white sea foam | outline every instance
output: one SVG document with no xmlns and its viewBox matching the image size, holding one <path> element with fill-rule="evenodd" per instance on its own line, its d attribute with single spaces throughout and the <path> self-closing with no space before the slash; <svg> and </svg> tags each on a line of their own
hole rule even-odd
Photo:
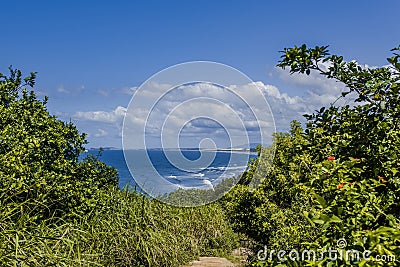
<svg viewBox="0 0 400 267">
<path fill-rule="evenodd" d="M 211 182 L 211 181 L 205 179 L 206 180 L 202 180 L 204 181 L 202 182 L 214 191 L 214 187 L 212 183 Z"/>
<path fill-rule="evenodd" d="M 248 166 L 220 166 L 218 167 L 210 167 L 206 169 L 209 170 L 217 170 L 221 171 L 230 170 L 243 170 Z"/>
</svg>

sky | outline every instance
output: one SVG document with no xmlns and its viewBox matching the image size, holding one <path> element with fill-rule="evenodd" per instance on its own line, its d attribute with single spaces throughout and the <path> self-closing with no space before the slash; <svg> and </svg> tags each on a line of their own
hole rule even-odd
<svg viewBox="0 0 400 267">
<path fill-rule="evenodd" d="M 346 60 L 354 60 L 369 66 L 383 66 L 391 54 L 390 49 L 400 44 L 398 21 L 400 1 L 168 1 L 9 1 L 2 3 L 0 22 L 2 26 L 0 41 L 0 73 L 7 73 L 7 68 L 11 65 L 27 74 L 31 71 L 39 72 L 35 89 L 38 98 L 49 97 L 48 111 L 64 121 L 73 121 L 81 131 L 88 134 L 89 147 L 122 147 L 123 121 L 127 113 L 128 123 L 137 123 L 132 129 L 138 132 L 138 147 L 143 144 L 140 130 L 148 118 L 154 118 L 149 125 L 161 127 L 167 118 L 178 130 L 173 134 L 165 134 L 171 145 L 177 137 L 181 146 L 194 147 L 213 138 L 215 146 L 229 146 L 226 140 L 231 138 L 226 129 L 233 129 L 232 124 L 223 109 L 210 103 L 189 103 L 189 113 L 184 108 L 169 118 L 170 113 L 185 100 L 207 96 L 214 99 L 230 90 L 211 89 L 203 84 L 188 84 L 184 92 L 178 88 L 168 96 L 162 99 L 155 115 L 148 117 L 149 112 L 129 104 L 134 97 L 145 98 L 158 90 L 164 94 L 173 85 L 154 82 L 153 87 L 141 87 L 150 77 L 173 65 L 194 61 L 207 61 L 220 63 L 238 70 L 257 84 L 259 90 L 268 102 L 268 108 L 262 101 L 251 105 L 251 110 L 272 111 L 277 131 L 287 131 L 292 119 L 302 120 L 302 115 L 334 101 L 344 89 L 341 84 L 326 80 L 314 73 L 308 77 L 290 74 L 276 67 L 283 48 L 305 43 L 310 46 L 328 45 L 331 53 L 343 55 Z M 251 133 L 253 121 L 237 102 L 226 97 L 224 107 L 231 107 L 232 119 L 243 122 L 245 131 Z M 144 144 L 150 147 L 160 147 L 160 140 L 148 138 Z M 232 88 L 245 91 L 249 84 L 227 84 Z M 201 115 L 215 117 L 193 119 L 197 112 Z M 266 115 L 265 123 L 272 127 L 270 116 Z M 145 137 L 151 137 L 152 133 L 150 128 L 144 132 Z M 179 115 L 191 113 L 192 117 Z M 200 111 L 209 110 L 207 114 Z"/>
</svg>

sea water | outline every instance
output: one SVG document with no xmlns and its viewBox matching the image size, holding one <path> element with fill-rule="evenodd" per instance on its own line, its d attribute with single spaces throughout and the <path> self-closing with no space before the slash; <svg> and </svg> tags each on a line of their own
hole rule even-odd
<svg viewBox="0 0 400 267">
<path fill-rule="evenodd" d="M 253 153 L 243 152 L 217 151 L 183 150 L 166 151 L 154 149 L 152 150 L 138 150 L 124 151 L 128 155 L 127 160 L 132 161 L 131 164 L 127 164 L 125 159 L 123 150 L 105 150 L 101 152 L 99 159 L 107 164 L 116 168 L 119 176 L 119 185 L 121 189 L 127 186 L 134 187 L 137 183 L 138 178 L 135 180 L 132 173 L 136 173 L 145 176 L 154 175 L 154 170 L 150 170 L 148 166 L 135 165 L 135 162 L 139 162 L 145 157 L 149 158 L 153 167 L 160 176 L 166 180 L 183 188 L 201 187 L 207 180 L 213 183 L 220 181 L 226 178 L 235 177 L 246 171 L 248 160 L 257 156 Z M 178 154 L 183 155 L 182 161 L 183 166 L 176 162 L 171 161 L 171 155 Z M 99 150 L 90 150 L 82 155 L 82 157 L 88 154 L 99 155 Z M 200 161 L 202 155 L 213 159 L 206 164 Z M 128 165 L 134 170 L 130 172 Z"/>
</svg>

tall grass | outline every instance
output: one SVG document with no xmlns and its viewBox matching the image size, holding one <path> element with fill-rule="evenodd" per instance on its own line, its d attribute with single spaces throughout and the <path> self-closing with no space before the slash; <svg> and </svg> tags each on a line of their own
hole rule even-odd
<svg viewBox="0 0 400 267">
<path fill-rule="evenodd" d="M 1 266 L 179 266 L 201 255 L 220 255 L 231 251 L 236 244 L 237 238 L 225 219 L 223 211 L 218 204 L 211 204 L 195 208 L 180 208 L 167 205 L 156 200 L 152 200 L 137 193 L 112 189 L 99 193 L 103 200 L 101 206 L 84 215 L 68 214 L 61 218 L 47 218 L 41 221 L 36 217 L 34 209 L 40 206 L 35 203 L 20 203 L 13 205 L 9 204 L 0 206 L 0 260 Z"/>
</svg>

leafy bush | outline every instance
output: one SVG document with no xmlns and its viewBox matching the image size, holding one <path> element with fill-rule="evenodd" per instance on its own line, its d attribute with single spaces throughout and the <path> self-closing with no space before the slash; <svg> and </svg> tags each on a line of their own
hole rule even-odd
<svg viewBox="0 0 400 267">
<path fill-rule="evenodd" d="M 61 216 L 66 210 L 71 209 L 77 212 L 85 212 L 96 205 L 96 199 L 95 194 L 97 189 L 109 186 L 116 186 L 117 174 L 115 170 L 92 158 L 83 161 L 78 164 L 78 157 L 84 151 L 85 135 L 80 133 L 72 123 L 66 123 L 49 114 L 46 108 L 47 98 L 43 101 L 38 100 L 33 91 L 29 92 L 23 87 L 27 86 L 34 87 L 35 79 L 35 72 L 25 79 L 21 78 L 21 72 L 10 68 L 10 74 L 9 78 L 0 73 L 0 204 L 12 208 L 13 204 L 34 202 L 32 208 L 40 205 L 42 209 L 36 209 L 36 214 L 44 217 L 53 216 Z"/>
<path fill-rule="evenodd" d="M 344 238 L 348 243 L 342 252 L 354 250 L 360 251 L 371 250 L 370 258 L 351 261 L 344 259 L 331 260 L 328 256 L 321 260 L 300 262 L 284 261 L 281 266 L 298 266 L 306 263 L 310 266 L 324 265 L 337 266 L 352 264 L 363 266 L 399 266 L 400 260 L 387 262 L 374 259 L 378 255 L 396 256 L 400 255 L 400 124 L 400 68 L 398 48 L 394 49 L 395 53 L 388 61 L 391 65 L 379 68 L 370 68 L 362 67 L 355 62 L 345 62 L 341 56 L 330 55 L 326 47 L 316 47 L 311 49 L 304 46 L 291 48 L 283 50 L 282 59 L 278 66 L 289 67 L 292 73 L 298 72 L 308 74 L 315 70 L 329 79 L 335 79 L 345 85 L 348 90 L 342 93 L 343 98 L 350 92 L 357 95 L 353 106 L 323 108 L 311 115 L 305 115 L 308 122 L 304 131 L 297 124 L 293 124 L 291 133 L 275 135 L 276 156 L 261 186 L 253 192 L 248 189 L 237 189 L 245 192 L 233 193 L 228 203 L 228 207 L 233 206 L 230 210 L 229 214 L 237 229 L 243 231 L 263 245 L 281 249 L 305 249 L 310 248 L 320 252 L 337 248 L 337 241 Z M 241 198 L 248 199 L 250 194 L 252 205 L 241 213 L 240 208 L 245 202 Z M 256 266 L 278 265 L 276 260 L 256 262 Z M 329 62 L 327 71 L 320 66 L 320 62 Z M 287 246 L 284 240 L 290 241 L 291 245 Z"/>
<path fill-rule="evenodd" d="M 251 180 L 253 175 L 263 175 L 262 184 L 256 190 L 250 186 L 238 185 L 224 197 L 223 203 L 235 230 L 245 234 L 254 241 L 258 242 L 260 246 L 255 248 L 257 252 L 265 243 L 272 249 L 286 248 L 291 249 L 299 249 L 303 241 L 311 240 L 316 230 L 302 214 L 309 209 L 311 201 L 310 196 L 303 191 L 298 190 L 297 186 L 303 177 L 309 170 L 308 165 L 310 160 L 301 150 L 304 140 L 299 123 L 293 121 L 291 133 L 274 133 L 274 145 L 269 149 L 264 148 L 257 161 L 250 162 L 246 180 Z"/>
</svg>

